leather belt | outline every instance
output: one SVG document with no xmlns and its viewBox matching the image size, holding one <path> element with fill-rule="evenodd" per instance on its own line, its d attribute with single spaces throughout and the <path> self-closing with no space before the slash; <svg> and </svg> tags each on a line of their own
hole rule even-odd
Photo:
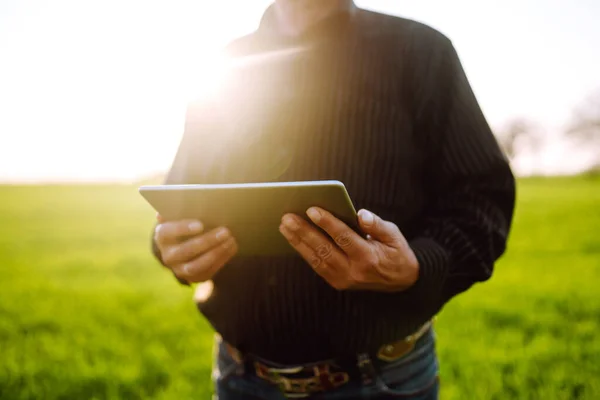
<svg viewBox="0 0 600 400">
<path fill-rule="evenodd" d="M 278 386 L 287 398 L 304 398 L 316 393 L 338 388 L 350 381 L 350 377 L 357 374 L 348 365 L 335 360 L 330 360 L 302 365 L 286 367 L 282 367 L 274 363 L 249 355 L 245 357 L 242 353 L 224 341 L 225 347 L 230 356 L 239 364 L 244 364 L 251 368 L 256 376 L 274 385 Z M 374 356 L 382 363 L 386 363 L 396 361 L 410 353 L 414 349 L 416 342 L 432 327 L 432 321 L 428 321 L 412 334 L 400 340 L 382 345 Z"/>
<path fill-rule="evenodd" d="M 397 360 L 411 351 L 414 347 L 416 343 L 431 327 L 434 322 L 429 321 L 423 325 L 414 333 L 398 341 L 381 346 L 377 354 L 377 358 L 383 361 L 390 362 Z"/>
</svg>

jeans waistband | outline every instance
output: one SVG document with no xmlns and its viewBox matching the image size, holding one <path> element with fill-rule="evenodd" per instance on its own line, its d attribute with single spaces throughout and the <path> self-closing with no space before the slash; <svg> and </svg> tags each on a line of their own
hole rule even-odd
<svg viewBox="0 0 600 400">
<path fill-rule="evenodd" d="M 230 357 L 238 364 L 243 367 L 244 373 L 249 373 L 263 380 L 280 387 L 282 392 L 293 397 L 300 397 L 337 388 L 351 381 L 359 380 L 366 384 L 372 382 L 381 368 L 390 363 L 408 357 L 419 341 L 432 328 L 432 321 L 428 321 L 412 334 L 395 342 L 382 345 L 377 353 L 373 354 L 364 353 L 358 354 L 354 357 L 330 359 L 301 365 L 282 365 L 251 354 L 243 354 L 232 346 L 224 342 L 224 347 Z"/>
</svg>

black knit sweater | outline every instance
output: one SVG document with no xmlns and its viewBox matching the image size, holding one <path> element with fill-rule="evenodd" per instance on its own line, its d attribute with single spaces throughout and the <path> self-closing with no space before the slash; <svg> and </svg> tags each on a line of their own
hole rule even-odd
<svg viewBox="0 0 600 400">
<path fill-rule="evenodd" d="M 327 178 L 344 182 L 357 209 L 365 208 L 398 225 L 408 240 L 420 263 L 420 276 L 416 284 L 404 292 L 338 291 L 332 288 L 298 256 L 277 258 L 235 258 L 214 277 L 214 294 L 198 307 L 223 338 L 240 349 L 280 363 L 306 362 L 378 349 L 381 344 L 402 338 L 441 310 L 445 303 L 474 284 L 490 278 L 496 260 L 504 253 L 513 215 L 516 182 L 473 93 L 452 43 L 438 31 L 418 22 L 358 9 L 325 20 L 300 38 L 287 39 L 275 34 L 269 9 L 256 32 L 232 42 L 228 48 L 237 65 L 216 98 L 189 105 L 184 135 L 167 180 L 167 184 L 322 180 Z"/>
</svg>

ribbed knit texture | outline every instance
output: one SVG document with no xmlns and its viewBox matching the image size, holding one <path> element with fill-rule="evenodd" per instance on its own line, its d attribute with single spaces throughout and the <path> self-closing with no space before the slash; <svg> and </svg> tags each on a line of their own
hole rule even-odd
<svg viewBox="0 0 600 400">
<path fill-rule="evenodd" d="M 270 360 L 285 363 L 309 362 L 335 356 L 375 350 L 382 344 L 404 337 L 438 312 L 452 297 L 491 277 L 495 261 L 503 254 L 512 220 L 515 196 L 515 179 L 480 109 L 451 42 L 438 31 L 417 22 L 363 10 L 325 20 L 300 39 L 284 39 L 273 33 L 268 10 L 257 32 L 234 41 L 228 49 L 240 62 L 217 99 L 190 105 L 184 136 L 166 183 L 220 183 L 338 179 L 345 184 L 357 208 L 366 208 L 397 224 L 409 242 L 420 264 L 420 280 L 407 291 L 392 294 L 363 291 L 335 291 L 299 257 L 235 259 L 215 276 L 213 296 L 198 308 L 229 343 Z"/>
</svg>

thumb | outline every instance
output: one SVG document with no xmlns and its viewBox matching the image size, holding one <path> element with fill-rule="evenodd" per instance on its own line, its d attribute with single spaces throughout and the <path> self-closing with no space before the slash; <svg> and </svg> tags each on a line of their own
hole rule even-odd
<svg viewBox="0 0 600 400">
<path fill-rule="evenodd" d="M 391 244 L 396 243 L 398 237 L 399 231 L 395 224 L 385 221 L 375 214 L 362 208 L 358 213 L 359 220 L 359 224 L 362 230 L 376 240 L 386 244 Z"/>
</svg>

